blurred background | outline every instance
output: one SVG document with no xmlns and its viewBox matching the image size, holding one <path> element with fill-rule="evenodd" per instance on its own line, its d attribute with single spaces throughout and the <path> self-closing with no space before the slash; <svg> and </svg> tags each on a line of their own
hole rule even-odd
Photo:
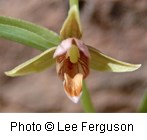
<svg viewBox="0 0 147 140">
<path fill-rule="evenodd" d="M 84 32 L 83 35 L 83 41 L 87 44 L 89 44 L 106 54 L 117 59 L 132 63 L 141 63 L 142 67 L 138 71 L 127 73 L 111 73 L 97 72 L 92 70 L 89 76 L 86 80 L 91 95 L 92 101 L 97 112 L 136 112 L 143 97 L 143 95 L 147 87 L 147 0 L 81 0 L 80 2 L 81 20 Z M 27 60 L 35 56 L 41 52 L 31 48 L 9 41 L 0 38 L 0 112 L 84 112 L 80 104 L 74 104 L 68 99 L 63 90 L 62 83 L 58 78 L 56 74 L 55 66 L 43 72 L 22 77 L 11 78 L 4 75 L 4 71 L 7 71 Z M 0 0 L 0 15 L 9 16 L 26 20 L 46 27 L 54 31 L 59 32 L 68 10 L 68 0 Z"/>
</svg>

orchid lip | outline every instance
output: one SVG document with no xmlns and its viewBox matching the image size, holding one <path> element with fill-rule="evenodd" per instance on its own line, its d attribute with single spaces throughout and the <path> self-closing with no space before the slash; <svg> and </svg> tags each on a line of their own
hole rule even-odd
<svg viewBox="0 0 147 140">
<path fill-rule="evenodd" d="M 77 103 L 78 103 L 82 94 L 82 92 L 77 96 L 70 96 L 69 93 L 68 94 L 66 90 L 64 90 L 67 96 L 72 102 Z M 63 83 L 64 86 L 65 82 L 65 80 Z"/>
<path fill-rule="evenodd" d="M 80 96 L 68 96 L 70 100 L 74 102 L 74 103 L 78 103 L 80 99 Z"/>
<path fill-rule="evenodd" d="M 70 100 L 74 102 L 74 103 L 78 103 L 79 100 L 81 96 L 82 92 L 82 87 L 83 75 L 79 73 L 77 74 L 72 78 L 67 74 L 64 74 L 64 78 L 63 85 L 65 93 L 66 93 Z"/>
</svg>

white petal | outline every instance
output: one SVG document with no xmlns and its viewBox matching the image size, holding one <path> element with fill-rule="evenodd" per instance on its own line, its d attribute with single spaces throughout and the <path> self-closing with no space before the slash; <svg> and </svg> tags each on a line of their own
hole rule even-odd
<svg viewBox="0 0 147 140">
<path fill-rule="evenodd" d="M 60 45 L 58 45 L 56 50 L 53 56 L 53 58 L 54 58 L 63 54 L 66 52 L 68 51 L 66 50 L 70 50 L 69 49 L 72 45 L 72 38 L 68 38 L 68 39 L 62 41 Z"/>
</svg>

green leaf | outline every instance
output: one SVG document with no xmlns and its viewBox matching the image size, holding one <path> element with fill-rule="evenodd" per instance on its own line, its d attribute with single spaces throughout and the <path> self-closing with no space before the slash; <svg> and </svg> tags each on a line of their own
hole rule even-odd
<svg viewBox="0 0 147 140">
<path fill-rule="evenodd" d="M 17 76 L 21 76 L 29 74 L 36 72 L 39 72 L 51 66 L 55 63 L 55 59 L 53 59 L 53 55 L 56 49 L 56 47 L 52 47 L 54 48 L 51 48 L 45 51 L 39 55 L 23 63 L 10 71 L 4 73 L 8 76 L 14 77 Z"/>
<path fill-rule="evenodd" d="M 36 48 L 43 51 L 51 47 L 55 46 L 56 45 L 52 43 L 43 38 L 35 33 L 29 31 L 24 29 L 13 26 L 8 25 L 0 24 L 0 37 L 3 38 L 18 42 L 25 45 L 35 48 Z"/>
<path fill-rule="evenodd" d="M 55 32 L 48 30 L 48 29 L 38 25 L 34 24 L 33 23 L 18 19 L 8 17 L 0 16 L 0 24 L 8 25 L 13 26 L 14 26 L 30 31 L 39 35 L 53 44 L 58 45 L 60 43 L 60 39 L 59 34 L 58 36 Z"/>
<path fill-rule="evenodd" d="M 145 92 L 143 99 L 139 107 L 139 112 L 143 113 L 147 113 L 147 92 Z"/>
<path fill-rule="evenodd" d="M 72 37 L 75 37 L 79 39 L 82 37 L 82 33 L 80 20 L 79 13 L 77 5 L 72 5 L 70 9 L 67 17 L 61 29 L 60 34 L 62 40 Z"/>
<path fill-rule="evenodd" d="M 92 69 L 100 71 L 104 71 L 119 72 L 127 72 L 137 70 L 141 65 L 142 64 L 137 64 L 137 65 L 124 62 L 117 60 L 113 58 L 107 56 L 103 54 L 99 51 L 92 47 L 88 46 L 88 48 L 90 52 L 91 58 L 90 65 Z"/>
</svg>

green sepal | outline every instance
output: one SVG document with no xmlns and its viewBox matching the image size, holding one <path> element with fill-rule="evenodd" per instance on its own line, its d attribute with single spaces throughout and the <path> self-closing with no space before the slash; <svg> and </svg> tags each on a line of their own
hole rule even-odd
<svg viewBox="0 0 147 140">
<path fill-rule="evenodd" d="M 92 47 L 88 46 L 88 48 L 90 52 L 91 58 L 90 63 L 90 67 L 95 70 L 99 71 L 103 71 L 118 72 L 127 72 L 137 70 L 140 66 L 141 68 L 141 64 L 132 64 L 120 61 L 105 55 L 99 51 Z"/>
<path fill-rule="evenodd" d="M 41 37 L 45 39 L 49 42 L 53 43 L 54 45 L 55 46 L 59 44 L 60 42 L 60 38 L 58 34 L 41 26 L 34 24 L 30 22 L 18 19 L 12 18 L 13 17 L 8 17 L 0 16 L 0 24 L 8 25 L 13 26 L 27 30 L 41 36 Z"/>
<path fill-rule="evenodd" d="M 56 47 L 52 47 L 54 48 L 51 48 L 45 51 L 39 55 L 23 63 L 10 71 L 4 73 L 8 76 L 14 77 L 17 76 L 21 76 L 29 74 L 36 72 L 38 72 L 42 71 L 47 68 L 51 66 L 55 63 L 55 59 L 53 59 L 53 55 L 56 49 Z"/>
<path fill-rule="evenodd" d="M 60 34 L 62 40 L 72 37 L 74 37 L 80 39 L 82 36 L 81 25 L 79 15 L 78 6 L 76 5 L 72 5 L 70 9 L 67 17 L 61 29 Z"/>
</svg>

